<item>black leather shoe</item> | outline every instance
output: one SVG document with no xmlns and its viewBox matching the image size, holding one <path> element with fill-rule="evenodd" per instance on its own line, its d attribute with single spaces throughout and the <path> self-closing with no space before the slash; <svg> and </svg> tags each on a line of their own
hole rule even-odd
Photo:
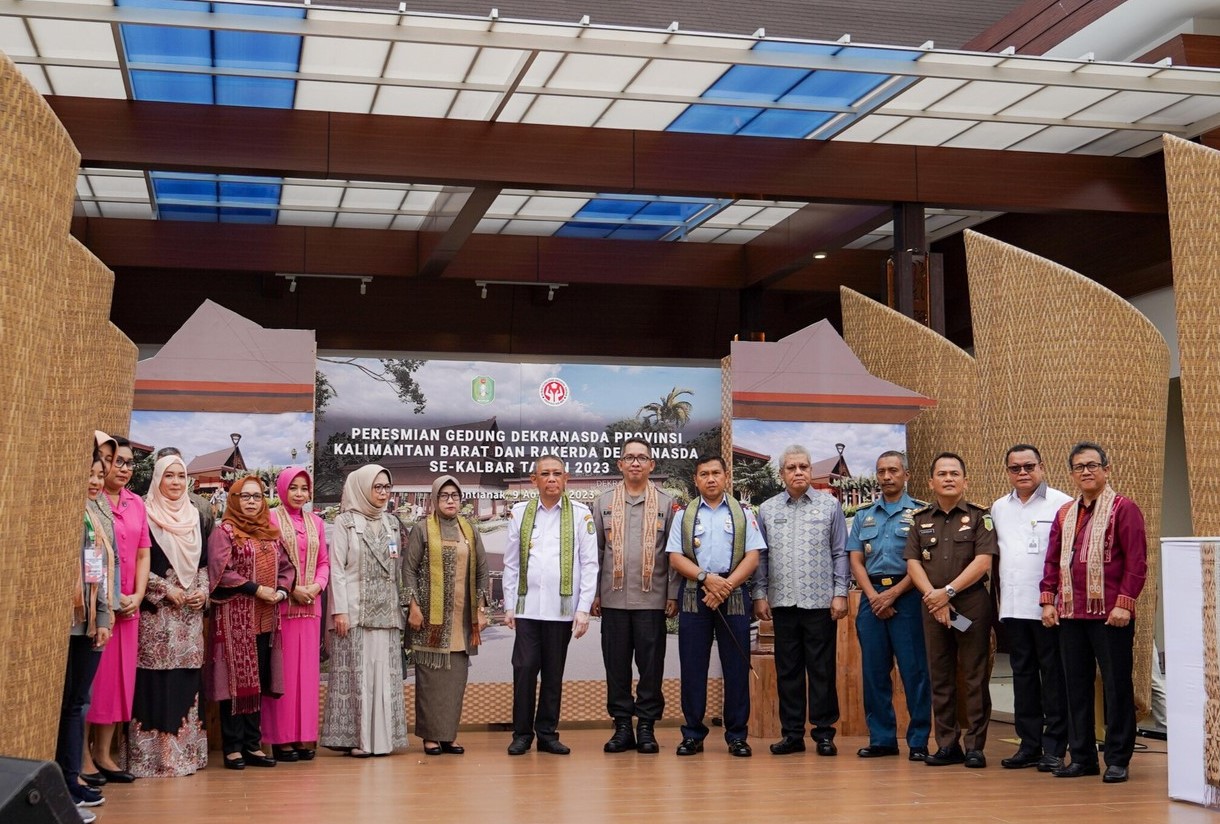
<svg viewBox="0 0 1220 824">
<path fill-rule="evenodd" d="M 248 766 L 259 767 L 272 767 L 276 766 L 276 759 L 264 754 L 257 754 L 250 751 L 243 751 L 243 758 Z"/>
<path fill-rule="evenodd" d="M 816 751 L 819 756 L 837 756 L 837 747 L 832 740 L 821 740 L 816 743 Z"/>
<path fill-rule="evenodd" d="M 88 785 L 94 787 L 101 787 L 107 784 L 107 779 L 99 772 L 95 772 L 93 773 L 82 773 L 78 776 Z"/>
<path fill-rule="evenodd" d="M 295 749 L 291 749 L 273 746 L 273 757 L 278 762 L 297 762 L 301 760 L 300 755 Z"/>
<path fill-rule="evenodd" d="M 1053 770 L 1052 775 L 1057 778 L 1076 778 L 1086 776 L 1095 776 L 1100 774 L 1100 767 L 1096 764 L 1086 764 L 1074 762 L 1058 769 Z"/>
<path fill-rule="evenodd" d="M 916 747 L 910 749 L 908 760 L 914 762 L 925 762 L 929 754 L 927 747 Z"/>
<path fill-rule="evenodd" d="M 542 752 L 558 755 L 568 755 L 571 751 L 569 747 L 557 739 L 547 741 L 540 739 L 537 744 L 537 749 Z"/>
<path fill-rule="evenodd" d="M 316 753 L 314 749 L 297 748 L 296 752 L 300 761 L 311 761 L 316 757 Z"/>
<path fill-rule="evenodd" d="M 515 756 L 525 754 L 530 750 L 533 740 L 530 736 L 519 735 L 514 737 L 507 749 L 508 755 Z"/>
<path fill-rule="evenodd" d="M 926 756 L 924 760 L 925 765 L 935 767 L 965 763 L 965 754 L 959 745 L 954 745 L 950 747 L 942 747 L 935 753 Z"/>
<path fill-rule="evenodd" d="M 857 752 L 858 757 L 865 758 L 875 758 L 899 755 L 899 748 L 896 746 L 871 745 L 860 748 Z"/>
<path fill-rule="evenodd" d="M 225 757 L 223 760 L 224 768 L 234 770 L 244 770 L 245 766 L 245 762 L 241 756 L 234 758 Z"/>
<path fill-rule="evenodd" d="M 655 737 L 654 730 L 655 722 L 651 720 L 640 719 L 637 724 L 636 736 L 637 746 L 637 752 L 645 754 L 655 754 L 659 752 L 659 745 Z"/>
<path fill-rule="evenodd" d="M 614 724 L 615 730 L 612 736 L 604 745 L 603 750 L 607 753 L 621 753 L 636 749 L 636 742 L 632 726 L 632 718 L 614 718 Z"/>
<path fill-rule="evenodd" d="M 690 756 L 703 751 L 703 741 L 691 738 L 684 738 L 677 747 L 676 752 L 677 756 Z"/>
<path fill-rule="evenodd" d="M 737 757 L 752 757 L 752 749 L 746 740 L 742 739 L 732 741 L 728 745 L 728 751 L 730 755 Z"/>
<path fill-rule="evenodd" d="M 785 755 L 805 751 L 806 747 L 802 739 L 789 737 L 785 737 L 779 741 L 770 745 L 770 752 L 774 755 Z"/>
<path fill-rule="evenodd" d="M 459 755 L 464 754 L 465 751 L 463 746 L 450 742 L 440 741 L 439 745 L 442 753 Z"/>
<path fill-rule="evenodd" d="M 1042 756 L 1040 752 L 1029 750 L 1019 749 L 1013 756 L 1002 759 L 1001 766 L 1006 769 L 1019 769 L 1037 766 L 1041 760 Z"/>
<path fill-rule="evenodd" d="M 132 783 L 136 780 L 136 776 L 127 771 L 119 770 L 109 770 L 98 765 L 97 770 L 109 783 L 121 784 Z"/>
<path fill-rule="evenodd" d="M 1102 779 L 1104 783 L 1122 783 L 1128 781 L 1128 768 L 1116 765 L 1112 765 L 1107 767 Z"/>
<path fill-rule="evenodd" d="M 1037 765 L 1037 771 L 1045 773 L 1052 772 L 1063 767 L 1064 763 L 1063 758 L 1057 756 L 1045 754 L 1039 758 Z"/>
<path fill-rule="evenodd" d="M 983 751 L 973 750 L 966 753 L 964 760 L 964 766 L 968 768 L 980 769 L 988 766 Z"/>
<path fill-rule="evenodd" d="M 423 751 L 426 756 L 440 756 L 443 751 L 439 743 L 434 745 L 423 745 Z"/>
</svg>

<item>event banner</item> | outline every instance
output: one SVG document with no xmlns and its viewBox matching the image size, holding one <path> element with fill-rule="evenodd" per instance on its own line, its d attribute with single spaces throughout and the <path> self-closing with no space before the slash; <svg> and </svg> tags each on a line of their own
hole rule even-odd
<svg viewBox="0 0 1220 824">
<path fill-rule="evenodd" d="M 530 472 L 536 458 L 548 453 L 564 460 L 571 475 L 569 490 L 576 499 L 590 499 L 619 478 L 616 461 L 624 441 L 636 434 L 649 440 L 657 461 L 656 481 L 677 491 L 695 492 L 690 482 L 695 457 L 702 451 L 720 451 L 721 370 L 717 368 L 559 363 L 531 363 L 430 359 L 320 357 L 318 361 L 315 459 L 318 503 L 337 502 L 345 475 L 360 464 L 377 463 L 393 475 L 395 506 L 424 507 L 432 480 L 445 473 L 457 476 L 480 518 L 494 517 L 513 501 L 531 493 Z"/>
</svg>

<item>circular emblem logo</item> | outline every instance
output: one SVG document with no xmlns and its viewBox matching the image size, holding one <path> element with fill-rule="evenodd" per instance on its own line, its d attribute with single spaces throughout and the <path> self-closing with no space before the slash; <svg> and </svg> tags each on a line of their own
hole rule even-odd
<svg viewBox="0 0 1220 824">
<path fill-rule="evenodd" d="M 562 379 L 556 378 L 549 378 L 540 385 L 539 392 L 541 400 L 546 404 L 550 406 L 560 406 L 569 398 L 570 392 L 568 385 Z"/>
</svg>

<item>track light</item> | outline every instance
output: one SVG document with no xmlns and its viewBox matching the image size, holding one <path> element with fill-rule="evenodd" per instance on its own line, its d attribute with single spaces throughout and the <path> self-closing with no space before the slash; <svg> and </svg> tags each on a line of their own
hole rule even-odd
<svg viewBox="0 0 1220 824">
<path fill-rule="evenodd" d="M 360 293 L 363 297 L 367 292 L 367 285 L 371 278 L 361 278 L 360 287 Z"/>
<path fill-rule="evenodd" d="M 288 277 L 287 279 L 289 283 L 289 292 L 294 293 L 297 288 L 297 281 L 295 277 Z"/>
<path fill-rule="evenodd" d="M 488 294 L 487 284 L 483 284 L 481 290 L 481 299 L 486 299 Z"/>
<path fill-rule="evenodd" d="M 548 291 L 547 298 L 548 301 L 553 301 L 555 295 L 556 287 L 552 285 L 548 287 Z"/>
</svg>

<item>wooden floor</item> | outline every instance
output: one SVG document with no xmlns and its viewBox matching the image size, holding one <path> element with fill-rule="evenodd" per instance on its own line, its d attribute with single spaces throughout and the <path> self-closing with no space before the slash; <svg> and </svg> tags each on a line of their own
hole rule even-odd
<svg viewBox="0 0 1220 824">
<path fill-rule="evenodd" d="M 1149 750 L 1136 752 L 1127 785 L 1104 785 L 1099 778 L 1059 779 L 1032 770 L 1004 771 L 998 761 L 1014 751 L 1011 725 L 992 722 L 988 769 L 970 770 L 957 766 L 931 768 L 899 757 L 865 761 L 854 755 L 865 739 L 840 737 L 838 758 L 819 757 L 812 752 L 782 757 L 771 756 L 766 741 L 752 740 L 755 753 L 751 760 L 729 757 L 719 729 L 713 729 L 704 754 L 680 759 L 672 752 L 680 737 L 677 727 L 658 729 L 663 748 L 661 755 L 603 754 L 606 729 L 575 729 L 561 733 L 574 752 L 566 758 L 537 752 L 513 758 L 504 753 L 511 735 L 501 732 L 463 732 L 464 756 L 424 757 L 415 737 L 411 749 L 386 758 L 357 760 L 324 751 L 312 762 L 235 772 L 221 769 L 217 752 L 207 770 L 189 778 L 141 779 L 131 785 L 106 787 L 106 804 L 96 809 L 100 824 L 198 824 L 245 820 L 268 824 L 419 822 L 527 821 L 532 823 L 676 821 L 869 822 L 1020 822 L 1069 821 L 1074 824 L 1140 824 L 1158 822 L 1217 824 L 1216 813 L 1167 799 L 1165 742 L 1140 740 Z"/>
</svg>

